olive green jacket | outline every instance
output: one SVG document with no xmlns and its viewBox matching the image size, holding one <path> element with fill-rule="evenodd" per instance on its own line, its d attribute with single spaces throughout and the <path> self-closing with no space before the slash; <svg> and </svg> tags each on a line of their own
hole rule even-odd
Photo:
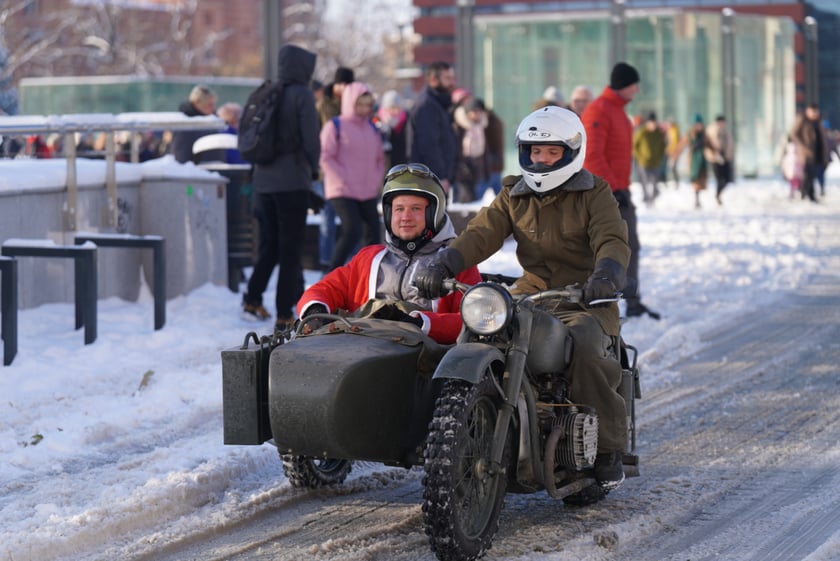
<svg viewBox="0 0 840 561">
<path fill-rule="evenodd" d="M 626 224 L 620 215 L 617 203 L 606 181 L 583 169 L 559 187 L 544 194 L 537 194 L 529 188 L 521 176 L 504 177 L 502 190 L 489 206 L 482 208 L 450 246 L 462 254 L 467 268 L 480 263 L 500 249 L 508 236 L 512 235 L 517 245 L 515 253 L 525 274 L 515 283 L 514 292 L 527 294 L 550 288 L 560 288 L 577 283 L 581 288 L 593 271 L 595 264 L 599 259 L 610 258 L 626 268 L 630 257 Z M 617 335 L 619 327 L 618 308 L 613 306 L 590 310 L 608 335 Z"/>
</svg>

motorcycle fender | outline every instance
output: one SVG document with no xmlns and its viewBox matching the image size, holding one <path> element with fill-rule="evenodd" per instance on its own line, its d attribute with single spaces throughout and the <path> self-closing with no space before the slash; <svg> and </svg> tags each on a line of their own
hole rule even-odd
<svg viewBox="0 0 840 561">
<path fill-rule="evenodd" d="M 482 343 L 461 343 L 447 351 L 434 373 L 433 379 L 460 379 L 474 384 L 478 383 L 486 370 L 495 362 L 505 363 L 504 355 L 496 348 Z"/>
</svg>

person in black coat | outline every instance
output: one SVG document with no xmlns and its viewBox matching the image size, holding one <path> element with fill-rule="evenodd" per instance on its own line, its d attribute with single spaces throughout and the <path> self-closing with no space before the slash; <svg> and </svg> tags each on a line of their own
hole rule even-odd
<svg viewBox="0 0 840 561">
<path fill-rule="evenodd" d="M 426 71 L 426 86 L 419 94 L 410 112 L 408 124 L 407 147 L 410 162 L 418 162 L 426 164 L 441 180 L 442 185 L 447 193 L 455 179 L 456 164 L 458 149 L 449 109 L 451 104 L 451 95 L 455 82 L 454 69 L 447 62 L 440 61 L 430 64 Z"/>
<path fill-rule="evenodd" d="M 265 320 L 270 317 L 262 302 L 262 297 L 275 266 L 280 265 L 275 298 L 277 318 L 274 326 L 281 330 L 293 323 L 293 309 L 304 289 L 301 239 L 305 231 L 312 181 L 317 178 L 320 155 L 320 124 L 310 83 L 316 65 L 316 54 L 295 45 L 284 45 L 278 53 L 278 80 L 284 85 L 277 123 L 277 157 L 269 164 L 255 164 L 253 172 L 254 205 L 260 233 L 258 257 L 243 298 L 243 318 Z"/>
</svg>

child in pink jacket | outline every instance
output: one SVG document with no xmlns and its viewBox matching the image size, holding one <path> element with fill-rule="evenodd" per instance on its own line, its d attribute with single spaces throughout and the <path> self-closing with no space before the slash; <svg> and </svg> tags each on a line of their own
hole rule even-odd
<svg viewBox="0 0 840 561">
<path fill-rule="evenodd" d="M 346 263 L 358 247 L 381 243 L 381 222 L 377 208 L 381 193 L 384 174 L 384 153 L 381 135 L 371 120 L 375 98 L 366 84 L 358 82 L 347 84 L 341 98 L 341 112 L 339 117 L 325 123 L 320 134 L 321 146 L 320 166 L 323 172 L 325 197 L 331 202 L 341 222 L 341 227 L 334 249 L 329 268 L 331 270 Z"/>
</svg>

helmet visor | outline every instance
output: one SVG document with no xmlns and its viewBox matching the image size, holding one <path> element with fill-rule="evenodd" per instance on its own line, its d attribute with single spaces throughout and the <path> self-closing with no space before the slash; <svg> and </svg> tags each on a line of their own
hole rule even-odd
<svg viewBox="0 0 840 561">
<path fill-rule="evenodd" d="M 564 167 L 574 161 L 580 151 L 581 143 L 581 137 L 579 134 L 572 138 L 574 147 L 564 142 L 553 141 L 549 142 L 536 142 L 520 143 L 519 148 L 519 162 L 522 169 L 530 172 L 542 174 L 550 172 Z M 564 150 L 562 156 L 552 163 L 538 162 L 532 162 L 532 146 L 561 146 Z"/>
</svg>

